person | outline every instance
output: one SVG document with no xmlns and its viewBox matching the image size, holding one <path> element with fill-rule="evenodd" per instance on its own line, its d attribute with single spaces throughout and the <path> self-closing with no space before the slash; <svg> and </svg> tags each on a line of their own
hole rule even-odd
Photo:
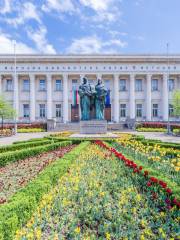
<svg viewBox="0 0 180 240">
<path fill-rule="evenodd" d="M 105 103 L 105 99 L 107 94 L 107 90 L 105 88 L 104 84 L 103 84 L 101 79 L 98 79 L 98 82 L 96 86 L 95 87 L 96 94 L 95 97 L 95 105 L 96 119 L 100 120 L 104 120 L 104 115 Z"/>
<path fill-rule="evenodd" d="M 90 120 L 90 109 L 91 101 L 90 99 L 92 94 L 91 91 L 91 87 L 89 83 L 88 84 L 88 79 L 84 77 L 83 80 L 83 82 L 79 87 L 78 93 L 80 97 L 80 101 L 81 115 L 81 120 Z"/>
</svg>

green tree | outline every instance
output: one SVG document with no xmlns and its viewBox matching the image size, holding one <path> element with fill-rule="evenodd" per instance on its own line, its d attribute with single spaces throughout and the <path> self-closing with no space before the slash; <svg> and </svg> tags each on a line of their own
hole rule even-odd
<svg viewBox="0 0 180 240">
<path fill-rule="evenodd" d="M 0 115 L 2 127 L 3 128 L 4 119 L 10 119 L 15 117 L 16 115 L 16 113 L 12 106 L 8 103 L 2 95 L 0 97 Z"/>
<path fill-rule="evenodd" d="M 173 93 L 173 101 L 174 115 L 178 117 L 180 117 L 180 90 L 175 90 Z"/>
</svg>

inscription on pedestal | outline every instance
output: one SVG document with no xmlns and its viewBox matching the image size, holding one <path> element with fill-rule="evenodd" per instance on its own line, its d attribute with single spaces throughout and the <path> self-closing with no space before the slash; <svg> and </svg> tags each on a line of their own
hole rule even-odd
<svg viewBox="0 0 180 240">
<path fill-rule="evenodd" d="M 80 121 L 80 133 L 83 134 L 103 134 L 107 133 L 107 121 L 105 120 L 92 120 L 88 121 Z"/>
</svg>

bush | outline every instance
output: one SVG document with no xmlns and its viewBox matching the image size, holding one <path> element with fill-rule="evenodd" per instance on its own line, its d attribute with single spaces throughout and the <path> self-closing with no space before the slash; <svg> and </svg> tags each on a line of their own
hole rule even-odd
<svg viewBox="0 0 180 240">
<path fill-rule="evenodd" d="M 0 132 L 0 137 L 6 137 L 14 135 L 13 134 L 12 130 L 10 129 L 1 129 Z"/>
<path fill-rule="evenodd" d="M 12 143 L 14 144 L 19 144 L 32 142 L 36 142 L 46 140 L 49 138 L 45 137 L 43 138 L 35 138 L 27 140 L 20 141 L 16 141 Z"/>
<path fill-rule="evenodd" d="M 173 133 L 176 135 L 180 135 L 180 129 L 173 129 Z"/>
<path fill-rule="evenodd" d="M 40 132 L 44 132 L 45 130 L 46 129 L 38 128 L 20 128 L 22 129 L 17 129 L 17 132 L 20 133 L 31 133 Z"/>
<path fill-rule="evenodd" d="M 136 127 L 137 128 L 143 128 L 141 127 L 146 128 L 167 128 L 167 123 L 165 122 L 140 122 L 142 123 L 138 123 Z M 171 129 L 178 128 L 176 129 L 180 129 L 180 124 L 172 123 L 170 123 Z"/>
<path fill-rule="evenodd" d="M 55 142 L 53 140 L 43 139 L 41 141 L 37 141 L 33 142 L 34 141 L 30 142 L 27 142 L 16 144 L 0 147 L 0 156 L 1 154 L 2 153 L 12 151 L 14 151 L 22 149 L 34 147 L 42 145 L 45 145 L 50 144 Z M 55 140 L 56 142 L 58 141 L 56 140 Z"/>
<path fill-rule="evenodd" d="M 51 164 L 35 179 L 20 191 L 15 194 L 9 201 L 8 203 L 1 206 L 0 209 L 0 239 L 9 240 L 13 239 L 14 235 L 18 228 L 27 223 L 33 213 L 36 209 L 43 195 L 47 193 L 53 186 L 55 186 L 61 176 L 67 171 L 71 164 L 86 147 L 88 146 L 89 142 L 84 142 L 75 148 L 70 152 L 64 155 L 64 157 Z"/>
<path fill-rule="evenodd" d="M 165 128 L 150 128 L 140 127 L 142 128 L 137 128 L 137 131 L 140 132 L 165 132 L 168 130 Z"/>
<path fill-rule="evenodd" d="M 12 162 L 13 162 L 24 159 L 28 157 L 32 157 L 43 152 L 48 152 L 46 151 L 54 150 L 61 146 L 66 146 L 72 144 L 72 141 L 65 141 L 63 142 L 58 142 L 50 144 L 48 144 L 44 146 L 40 146 L 24 149 L 19 150 L 5 153 L 0 154 L 0 167 L 2 167 L 6 165 L 7 163 Z"/>
<path fill-rule="evenodd" d="M 47 129 L 47 123 L 41 123 L 37 122 L 39 123 L 30 123 L 32 124 L 28 123 L 23 123 L 25 124 L 18 123 L 17 126 L 18 129 L 27 128 L 25 129 L 32 128 L 36 128 Z M 4 128 L 11 129 L 13 129 L 14 128 L 14 124 L 4 124 Z M 0 128 L 1 129 L 2 129 L 2 125 Z"/>
</svg>

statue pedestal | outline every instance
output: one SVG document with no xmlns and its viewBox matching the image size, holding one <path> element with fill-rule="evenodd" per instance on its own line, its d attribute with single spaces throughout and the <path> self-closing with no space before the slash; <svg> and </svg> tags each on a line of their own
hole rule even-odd
<svg viewBox="0 0 180 240">
<path fill-rule="evenodd" d="M 105 120 L 89 120 L 85 121 L 80 121 L 80 133 L 83 134 L 103 134 L 107 133 L 107 121 Z"/>
</svg>

